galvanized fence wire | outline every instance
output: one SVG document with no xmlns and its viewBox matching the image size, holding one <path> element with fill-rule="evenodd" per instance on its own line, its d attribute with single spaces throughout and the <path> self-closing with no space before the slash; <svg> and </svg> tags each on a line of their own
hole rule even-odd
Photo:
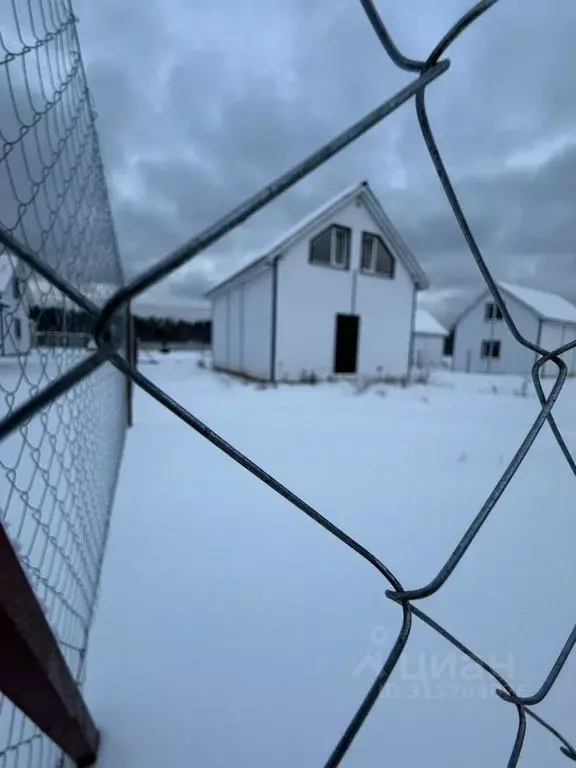
<svg viewBox="0 0 576 768">
<path fill-rule="evenodd" d="M 94 336 L 93 319 L 35 265 L 41 264 L 61 278 L 62 282 L 88 296 L 93 306 L 102 306 L 124 284 L 92 108 L 71 6 L 61 0 L 4 0 L 0 5 L 0 230 L 7 236 L 17 237 L 29 259 L 3 239 L 0 244 L 0 417 L 7 419 L 51 384 L 57 382 L 89 355 L 86 342 Z M 109 363 L 80 378 L 61 396 L 32 406 L 0 443 L 0 520 L 10 537 L 74 678 L 82 683 L 85 657 L 126 427 L 126 379 Z M 4 697 L 0 697 L 0 761 L 2 765 L 53 766 L 64 758 L 57 746 Z M 122 329 L 115 317 L 113 329 L 121 334 Z"/>
<path fill-rule="evenodd" d="M 32 417 L 59 403 L 106 366 L 113 366 L 210 442 L 371 564 L 384 578 L 390 588 L 385 592 L 402 610 L 403 621 L 393 648 L 325 765 L 329 768 L 339 765 L 389 679 L 409 639 L 413 618 L 423 621 L 494 678 L 501 687 L 499 695 L 515 707 L 518 715 L 518 725 L 507 761 L 507 766 L 517 766 L 521 754 L 528 719 L 539 723 L 560 741 L 562 753 L 576 761 L 576 751 L 562 735 L 530 708 L 542 701 L 554 684 L 576 641 L 576 627 L 568 638 L 539 690 L 529 697 L 519 697 L 512 687 L 497 671 L 419 608 L 415 603 L 439 590 L 458 565 L 525 457 L 546 421 L 570 467 L 575 472 L 575 464 L 554 420 L 552 410 L 567 377 L 567 368 L 560 355 L 576 346 L 576 340 L 554 350 L 546 350 L 522 336 L 515 324 L 476 243 L 463 212 L 436 144 L 426 111 L 425 95 L 427 86 L 449 69 L 450 61 L 442 58 L 453 41 L 495 4 L 498 0 L 482 0 L 454 24 L 425 61 L 412 60 L 399 51 L 371 0 L 359 1 L 386 54 L 399 68 L 416 73 L 413 81 L 333 140 L 126 285 L 121 285 L 102 305 L 57 264 L 52 263 L 7 227 L 0 228 L 0 242 L 41 278 L 53 290 L 58 291 L 90 318 L 98 350 L 69 367 L 23 403 L 15 405 L 0 423 L 0 439 L 5 440 L 27 424 Z M 518 343 L 535 352 L 536 361 L 532 370 L 532 379 L 541 407 L 539 414 L 492 492 L 435 578 L 422 588 L 406 589 L 392 572 L 365 547 L 353 539 L 253 462 L 155 385 L 119 352 L 118 324 L 116 319 L 128 302 L 179 268 L 313 171 L 412 98 L 415 98 L 417 116 L 423 137 L 447 198 L 474 259 L 511 333 Z M 541 367 L 550 360 L 558 367 L 558 374 L 549 396 L 544 395 L 539 376 Z M 67 27 L 66 16 L 50 34 L 63 36 Z M 73 78 L 73 63 L 67 77 Z"/>
</svg>

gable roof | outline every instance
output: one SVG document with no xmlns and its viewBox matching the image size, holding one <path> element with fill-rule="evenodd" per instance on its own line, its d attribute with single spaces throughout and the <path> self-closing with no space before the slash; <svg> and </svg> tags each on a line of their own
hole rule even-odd
<svg viewBox="0 0 576 768">
<path fill-rule="evenodd" d="M 564 298 L 557 294 L 507 282 L 497 281 L 499 289 L 515 299 L 533 312 L 539 319 L 576 325 L 576 306 Z M 457 326 L 468 314 L 474 308 L 486 297 L 491 295 L 489 289 L 484 289 L 480 295 L 464 309 L 454 321 L 453 327 Z"/>
<path fill-rule="evenodd" d="M 361 199 L 385 236 L 385 240 L 392 250 L 394 256 L 398 257 L 404 264 L 418 289 L 426 289 L 429 285 L 428 278 L 416 260 L 408 246 L 393 226 L 367 181 L 363 181 L 353 186 L 346 188 L 335 197 L 305 217 L 257 256 L 251 258 L 215 284 L 205 294 L 206 298 L 239 276 L 257 266 L 278 258 L 284 250 L 293 245 L 313 229 L 355 200 Z"/>
<path fill-rule="evenodd" d="M 570 324 L 576 324 L 576 307 L 566 299 L 557 294 L 543 291 L 523 286 L 516 285 L 503 282 L 498 282 L 499 287 L 525 305 L 537 314 L 541 319 L 562 322 Z"/>
<path fill-rule="evenodd" d="M 447 336 L 448 332 L 427 310 L 418 308 L 416 310 L 414 324 L 414 332 L 418 334 L 435 335 Z"/>
</svg>

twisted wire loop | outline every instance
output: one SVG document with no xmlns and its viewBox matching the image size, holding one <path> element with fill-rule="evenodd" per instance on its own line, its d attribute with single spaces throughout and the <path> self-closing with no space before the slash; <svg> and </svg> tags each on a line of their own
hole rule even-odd
<svg viewBox="0 0 576 768">
<path fill-rule="evenodd" d="M 440 60 L 454 40 L 498 1 L 481 0 L 454 24 L 424 62 L 409 58 L 399 50 L 371 0 L 358 0 L 386 54 L 397 66 L 416 75 L 412 82 L 297 165 L 127 284 L 123 279 L 89 94 L 70 4 L 51 0 L 10 0 L 14 24 L 10 36 L 0 24 L 0 61 L 15 125 L 1 126 L 0 190 L 8 185 L 9 199 L 0 201 L 0 256 L 15 261 L 25 292 L 33 293 L 38 309 L 38 325 L 49 314 L 54 328 L 54 309 L 74 309 L 75 334 L 95 340 L 95 351 L 53 345 L 16 356 L 14 383 L 2 372 L 1 383 L 6 403 L 0 425 L 0 465 L 3 469 L 7 503 L 1 512 L 70 665 L 80 680 L 124 436 L 124 397 L 118 383 L 130 379 L 190 427 L 338 539 L 379 572 L 388 584 L 386 595 L 402 609 L 402 624 L 390 653 L 324 766 L 338 767 L 388 681 L 409 640 L 413 617 L 425 623 L 496 680 L 501 698 L 516 707 L 518 723 L 507 765 L 518 765 L 528 720 L 533 720 L 557 738 L 564 756 L 576 761 L 576 750 L 555 728 L 530 708 L 548 694 L 576 642 L 575 627 L 538 692 L 522 698 L 496 670 L 413 603 L 440 590 L 468 550 L 546 422 L 570 468 L 576 475 L 576 466 L 551 412 L 568 375 L 562 355 L 576 345 L 575 341 L 547 351 L 520 334 L 474 239 L 433 136 L 425 106 L 426 87 L 449 69 L 450 60 Z M 421 588 L 405 589 L 394 574 L 374 555 L 169 396 L 127 361 L 121 350 L 124 334 L 122 311 L 128 302 L 186 263 L 364 134 L 414 96 L 419 125 L 434 167 L 470 251 L 514 339 L 537 355 L 531 374 L 541 408 L 520 447 L 452 554 L 431 582 Z M 53 765 L 58 756 L 53 744 L 2 699 L 0 713 L 9 712 L 9 736 L 0 756 L 28 749 L 31 765 Z M 548 397 L 540 384 L 540 368 L 551 360 L 559 372 Z"/>
</svg>

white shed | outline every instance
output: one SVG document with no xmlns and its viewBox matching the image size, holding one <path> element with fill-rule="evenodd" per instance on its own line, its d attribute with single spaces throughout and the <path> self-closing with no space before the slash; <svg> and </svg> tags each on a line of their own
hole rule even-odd
<svg viewBox="0 0 576 768">
<path fill-rule="evenodd" d="M 25 354 L 29 351 L 31 344 L 31 337 L 27 291 L 27 280 L 24 266 L 16 257 L 4 250 L 0 255 L 0 355 L 10 355 Z"/>
<path fill-rule="evenodd" d="M 518 343 L 508 329 L 489 291 L 485 290 L 456 320 L 453 357 L 453 369 L 457 371 L 484 372 L 525 375 L 529 373 L 537 357 L 536 353 Z M 530 341 L 548 350 L 556 349 L 576 337 L 576 307 L 560 295 L 499 281 L 498 285 L 512 318 L 521 334 Z M 571 350 L 563 356 L 570 374 L 576 374 L 576 350 Z M 546 363 L 542 372 L 545 376 L 556 375 L 558 368 L 552 363 Z"/>
<path fill-rule="evenodd" d="M 412 365 L 420 369 L 439 367 L 443 361 L 445 339 L 448 335 L 448 331 L 436 320 L 431 313 L 424 309 L 418 308 L 415 315 L 413 347 L 412 352 Z"/>
<path fill-rule="evenodd" d="M 313 375 L 321 379 L 331 374 L 355 374 L 404 378 L 408 372 L 417 291 L 428 287 L 427 278 L 409 248 L 394 228 L 367 182 L 362 182 L 343 192 L 302 221 L 264 252 L 214 286 L 207 294 L 212 303 L 212 342 L 214 367 L 260 380 L 301 381 Z"/>
</svg>

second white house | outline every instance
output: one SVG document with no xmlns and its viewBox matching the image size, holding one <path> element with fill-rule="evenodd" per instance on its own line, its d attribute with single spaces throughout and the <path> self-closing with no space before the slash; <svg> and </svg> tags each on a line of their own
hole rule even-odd
<svg viewBox="0 0 576 768">
<path fill-rule="evenodd" d="M 459 317 L 454 327 L 453 369 L 457 371 L 484 372 L 527 375 L 538 357 L 535 352 L 523 346 L 513 337 L 487 288 Z M 499 281 L 498 285 L 510 314 L 520 333 L 528 340 L 547 350 L 558 348 L 576 338 L 576 307 L 560 295 Z M 576 350 L 572 349 L 563 356 L 570 374 L 576 374 Z M 546 376 L 556 375 L 558 370 L 554 363 L 546 363 L 541 373 Z"/>
<path fill-rule="evenodd" d="M 263 253 L 213 287 L 207 294 L 212 303 L 212 342 L 214 367 L 261 380 L 282 381 L 304 380 L 312 374 L 320 378 L 333 374 L 359 374 L 369 376 L 405 377 L 408 373 L 417 291 L 428 287 L 428 280 L 410 249 L 393 226 L 367 182 L 362 182 L 346 190 L 296 226 Z"/>
<path fill-rule="evenodd" d="M 12 254 L 0 249 L 0 355 L 18 355 L 28 353 L 31 345 L 31 337 L 29 311 L 30 298 L 28 294 L 26 271 L 21 261 Z"/>
<path fill-rule="evenodd" d="M 419 307 L 416 311 L 414 327 L 414 335 L 412 355 L 413 365 L 420 369 L 433 368 L 441 366 L 444 355 L 444 345 L 448 332 L 429 311 Z"/>
</svg>

